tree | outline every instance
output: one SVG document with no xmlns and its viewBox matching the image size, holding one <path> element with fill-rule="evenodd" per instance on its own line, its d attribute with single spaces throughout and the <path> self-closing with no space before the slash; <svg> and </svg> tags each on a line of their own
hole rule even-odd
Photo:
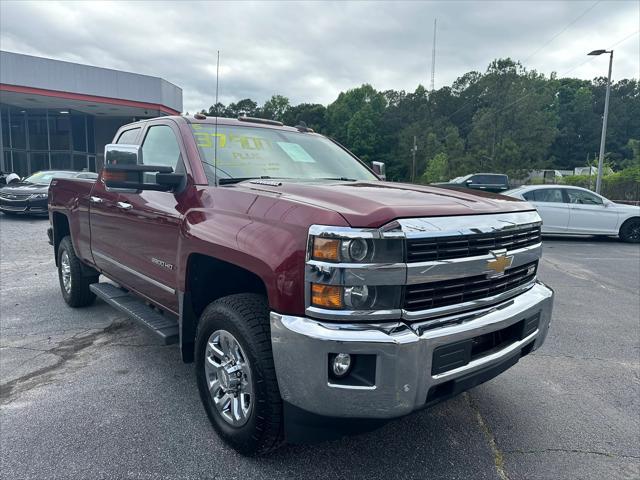
<svg viewBox="0 0 640 480">
<path fill-rule="evenodd" d="M 293 106 L 287 109 L 283 116 L 283 124 L 294 126 L 300 124 L 301 121 L 305 122 L 307 126 L 317 132 L 326 132 L 326 107 L 320 104 L 315 104 L 303 103 L 296 106 Z"/>
<path fill-rule="evenodd" d="M 261 109 L 259 109 L 259 116 L 263 118 L 271 119 L 279 121 L 283 121 L 284 115 L 285 117 L 287 111 L 290 107 L 289 99 L 281 95 L 273 95 L 270 99 L 266 101 Z"/>
<path fill-rule="evenodd" d="M 382 115 L 386 107 L 386 100 L 383 94 L 378 92 L 369 85 L 362 86 L 340 94 L 337 100 L 327 107 L 327 133 L 349 147 L 356 155 L 361 156 L 363 160 L 373 160 L 373 154 L 380 151 L 382 146 L 380 140 L 380 126 Z"/>
<path fill-rule="evenodd" d="M 448 179 L 448 158 L 446 153 L 442 152 L 437 154 L 429 160 L 426 169 L 420 179 L 425 183 L 431 183 L 444 181 Z"/>
<path fill-rule="evenodd" d="M 241 116 L 255 117 L 258 113 L 258 104 L 250 99 L 246 98 L 241 100 L 236 103 L 231 103 L 225 110 L 225 117 L 234 118 Z"/>
<path fill-rule="evenodd" d="M 546 168 L 564 169 L 584 165 L 596 157 L 599 150 L 606 85 L 606 79 L 583 80 L 542 75 L 507 57 L 492 61 L 484 72 L 471 71 L 462 75 L 450 85 L 429 93 L 421 84 L 414 91 L 394 90 L 379 91 L 367 84 L 343 92 L 328 106 L 306 103 L 291 105 L 286 97 L 275 94 L 261 106 L 249 98 L 225 106 L 221 103 L 208 109 L 207 114 L 234 118 L 243 115 L 275 119 L 292 126 L 303 122 L 316 131 L 333 137 L 365 161 L 377 160 L 386 162 L 388 179 L 407 180 L 411 178 L 413 140 L 417 142 L 416 171 L 421 181 L 437 177 L 452 177 L 484 171 L 509 174 L 518 177 L 533 169 Z M 622 79 L 612 84 L 606 145 L 606 160 L 616 169 L 637 165 L 640 136 L 640 82 L 636 79 Z"/>
</svg>

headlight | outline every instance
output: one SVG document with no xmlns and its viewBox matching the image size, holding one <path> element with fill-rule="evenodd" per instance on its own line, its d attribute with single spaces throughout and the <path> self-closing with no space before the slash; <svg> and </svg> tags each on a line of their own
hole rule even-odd
<svg viewBox="0 0 640 480">
<path fill-rule="evenodd" d="M 315 236 L 313 236 L 311 242 L 311 252 L 310 259 L 315 260 L 337 263 L 398 263 L 403 261 L 403 242 L 395 239 L 383 239 L 357 238 L 343 239 Z"/>
<path fill-rule="evenodd" d="M 48 198 L 48 194 L 46 193 L 40 193 L 36 194 L 32 194 L 30 198 L 31 199 L 44 199 Z"/>
<path fill-rule="evenodd" d="M 361 262 L 366 259 L 369 254 L 370 249 L 369 244 L 366 240 L 359 238 L 355 238 L 357 239 L 347 240 L 342 242 L 341 248 L 341 252 L 342 258 L 348 259 L 353 262 Z"/>
<path fill-rule="evenodd" d="M 326 309 L 363 311 L 370 310 L 384 310 L 400 308 L 401 290 L 402 286 L 375 286 L 367 285 L 349 286 L 327 285 L 311 283 L 311 306 Z"/>
</svg>

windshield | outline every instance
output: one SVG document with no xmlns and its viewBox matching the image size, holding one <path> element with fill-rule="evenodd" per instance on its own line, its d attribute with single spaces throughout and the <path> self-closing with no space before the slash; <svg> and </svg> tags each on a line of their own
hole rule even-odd
<svg viewBox="0 0 640 480">
<path fill-rule="evenodd" d="M 46 185 L 50 184 L 53 178 L 71 178 L 78 174 L 76 172 L 60 171 L 42 171 L 34 174 L 24 179 L 25 184 L 26 183 L 41 184 Z"/>
<path fill-rule="evenodd" d="M 192 129 L 210 184 L 214 183 L 214 164 L 215 162 L 220 183 L 230 183 L 235 180 L 255 178 L 321 179 L 364 180 L 377 180 L 377 178 L 359 162 L 337 145 L 328 139 L 314 134 L 293 132 L 275 129 L 218 125 L 216 138 L 215 125 L 209 124 L 192 124 Z M 213 160 L 217 152 L 217 161 Z"/>
</svg>

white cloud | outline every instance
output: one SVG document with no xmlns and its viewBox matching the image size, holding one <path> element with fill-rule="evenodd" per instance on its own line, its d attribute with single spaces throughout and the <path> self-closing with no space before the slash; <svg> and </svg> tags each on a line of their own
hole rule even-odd
<svg viewBox="0 0 640 480">
<path fill-rule="evenodd" d="M 368 82 L 377 88 L 414 90 L 418 83 L 429 85 L 433 18 L 438 17 L 436 87 L 447 85 L 470 69 L 484 71 L 491 59 L 509 56 L 523 61 L 591 6 L 594 1 L 534 2 L 490 2 L 468 1 L 434 2 L 273 3 L 145 2 L 28 3 L 5 1 L 0 2 L 0 49 L 126 70 L 162 77 L 184 88 L 184 109 L 192 112 L 207 107 L 214 102 L 216 50 L 221 50 L 221 101 L 226 102 L 249 97 L 261 103 L 275 93 L 288 96 L 293 103 L 308 102 L 330 103 L 343 90 Z M 526 66 L 547 74 L 554 72 L 585 78 L 607 75 L 605 57 L 589 59 L 584 55 L 594 48 L 609 48 L 617 41 L 638 30 L 640 23 L 640 3 L 632 1 L 601 1 L 574 24 L 526 62 Z M 640 35 L 636 35 L 615 47 L 614 78 L 640 77 Z"/>
</svg>

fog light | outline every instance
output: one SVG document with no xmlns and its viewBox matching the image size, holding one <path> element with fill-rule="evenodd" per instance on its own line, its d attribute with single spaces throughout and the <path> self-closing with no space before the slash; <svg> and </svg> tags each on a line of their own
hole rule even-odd
<svg viewBox="0 0 640 480">
<path fill-rule="evenodd" d="M 335 376 L 339 378 L 343 377 L 349 372 L 351 365 L 351 355 L 344 353 L 338 353 L 334 358 L 332 362 L 332 370 Z"/>
</svg>

